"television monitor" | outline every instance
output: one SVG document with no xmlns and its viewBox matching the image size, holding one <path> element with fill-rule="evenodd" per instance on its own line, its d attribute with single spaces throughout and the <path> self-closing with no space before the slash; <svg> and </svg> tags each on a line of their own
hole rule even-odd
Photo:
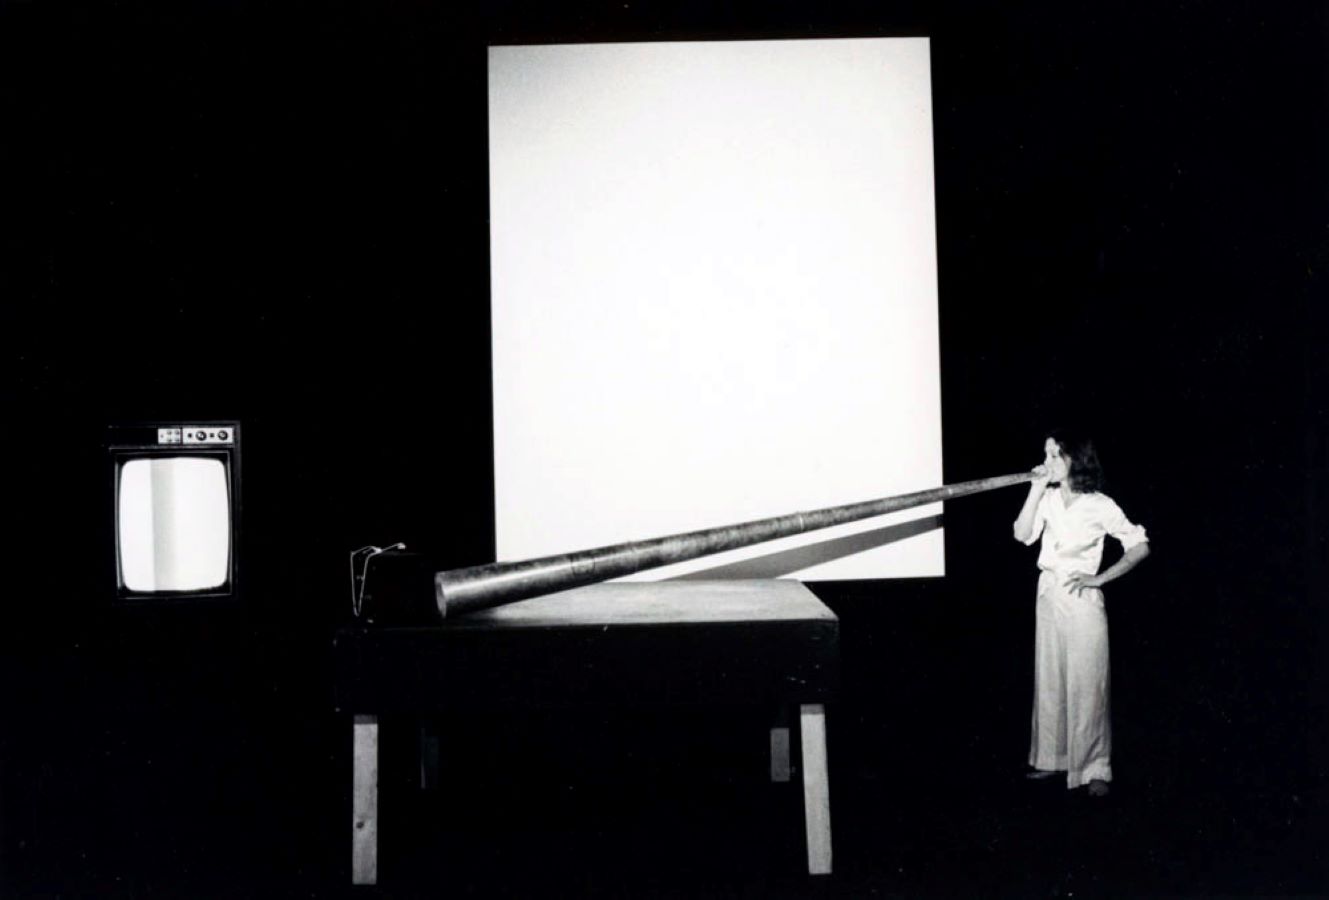
<svg viewBox="0 0 1329 900">
<path fill-rule="evenodd" d="M 111 456 L 114 491 L 114 537 L 117 598 L 124 601 L 178 600 L 233 597 L 237 587 L 237 545 L 239 510 L 239 425 L 233 422 L 114 427 L 107 445 Z"/>
</svg>

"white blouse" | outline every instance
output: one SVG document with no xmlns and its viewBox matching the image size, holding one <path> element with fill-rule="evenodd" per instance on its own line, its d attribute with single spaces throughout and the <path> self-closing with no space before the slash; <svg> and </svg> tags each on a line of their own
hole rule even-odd
<svg viewBox="0 0 1329 900">
<path fill-rule="evenodd" d="M 1024 543 L 1031 546 L 1041 535 L 1043 539 L 1038 562 L 1039 569 L 1061 574 L 1082 573 L 1093 575 L 1097 573 L 1101 564 L 1105 535 L 1113 535 L 1126 551 L 1148 541 L 1145 529 L 1130 522 L 1121 509 L 1110 497 L 1098 492 L 1080 494 L 1069 507 L 1064 504 L 1060 489 L 1052 488 L 1046 491 L 1036 506 L 1031 534 Z"/>
</svg>

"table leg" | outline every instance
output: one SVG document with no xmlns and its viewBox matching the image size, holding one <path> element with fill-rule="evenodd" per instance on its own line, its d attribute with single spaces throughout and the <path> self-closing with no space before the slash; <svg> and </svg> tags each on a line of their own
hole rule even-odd
<svg viewBox="0 0 1329 900">
<path fill-rule="evenodd" d="M 800 708 L 800 731 L 802 750 L 802 763 L 809 874 L 827 874 L 831 872 L 832 855 L 828 768 L 826 745 L 825 710 L 823 704 L 803 704 Z"/>
<path fill-rule="evenodd" d="M 370 715 L 355 715 L 354 720 L 353 743 L 353 821 L 352 844 L 352 884 L 372 885 L 377 882 L 378 777 L 378 717 Z"/>
<path fill-rule="evenodd" d="M 422 790 L 433 791 L 438 788 L 440 757 L 440 738 L 434 719 L 427 719 L 420 724 L 419 754 L 420 758 L 419 785 Z"/>
<path fill-rule="evenodd" d="M 790 728 L 786 725 L 778 725 L 770 729 L 770 777 L 772 782 L 781 783 L 790 782 L 792 773 L 791 756 Z"/>
</svg>

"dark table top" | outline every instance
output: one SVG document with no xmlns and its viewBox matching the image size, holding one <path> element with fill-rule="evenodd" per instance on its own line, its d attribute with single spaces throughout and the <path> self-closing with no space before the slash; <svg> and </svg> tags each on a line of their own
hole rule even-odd
<svg viewBox="0 0 1329 900">
<path fill-rule="evenodd" d="M 838 680 L 838 619 L 804 584 L 793 580 L 622 582 L 595 585 L 461 616 L 432 626 L 348 628 L 338 633 L 334 643 L 334 678 L 339 711 L 354 713 L 412 711 L 493 705 L 673 702 L 686 704 L 822 702 L 830 697 Z"/>
</svg>

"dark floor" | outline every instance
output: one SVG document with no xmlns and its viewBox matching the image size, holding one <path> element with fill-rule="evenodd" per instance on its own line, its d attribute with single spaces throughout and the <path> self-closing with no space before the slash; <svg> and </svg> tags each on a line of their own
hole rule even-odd
<svg viewBox="0 0 1329 900">
<path fill-rule="evenodd" d="M 1153 772 L 1138 759 L 1119 760 L 1113 796 L 1097 803 L 1055 781 L 1026 782 L 1016 747 L 1006 754 L 954 741 L 954 730 L 860 721 L 850 706 L 829 709 L 835 872 L 827 878 L 806 876 L 799 785 L 769 782 L 764 717 L 751 710 L 678 710 L 669 716 L 628 712 L 453 720 L 450 726 L 472 737 L 445 748 L 440 789 L 422 792 L 415 781 L 412 722 L 383 720 L 380 885 L 359 896 L 589 897 L 1210 896 L 1324 895 L 1324 828 L 1304 797 L 1257 782 L 1197 784 L 1177 772 Z M 153 751 L 168 760 L 217 739 L 204 716 L 179 715 L 176 743 L 147 750 L 130 730 L 104 729 L 105 759 L 92 770 L 59 756 L 37 771 L 46 783 L 19 792 L 42 805 L 8 817 L 32 835 L 6 851 L 7 896 L 336 896 L 349 893 L 349 729 L 331 720 L 321 741 L 330 749 L 301 772 L 291 745 L 267 747 L 257 732 L 244 737 L 242 755 L 228 762 L 203 752 L 197 779 L 179 765 L 154 773 Z M 254 772 L 268 772 L 256 795 Z"/>
<path fill-rule="evenodd" d="M 641 765 L 634 773 L 612 765 L 600 755 L 615 744 L 598 735 L 596 761 L 575 753 L 558 764 L 506 781 L 492 776 L 441 796 L 410 794 L 404 782 L 387 816 L 400 816 L 394 828 L 385 821 L 382 888 L 388 896 L 445 886 L 464 895 L 670 897 L 869 896 L 1084 896 L 1314 893 L 1314 873 L 1297 870 L 1311 855 L 1308 824 L 1272 797 L 1166 793 L 1139 776 L 1118 778 L 1116 795 L 1099 804 L 1057 782 L 1028 783 L 1016 764 L 1003 773 L 982 762 L 967 769 L 940 755 L 908 765 L 898 749 L 859 743 L 886 766 L 841 747 L 849 733 L 831 731 L 842 752 L 832 754 L 835 874 L 825 879 L 805 875 L 798 786 L 766 782 L 761 722 L 733 720 L 701 722 L 697 741 L 685 747 L 663 735 L 664 724 L 624 729 L 654 743 L 654 753 L 633 753 L 630 741 L 613 748 Z M 901 734 L 890 744 L 900 749 L 915 743 Z M 734 751 L 745 733 L 751 739 L 746 754 Z"/>
<path fill-rule="evenodd" d="M 173 641 L 158 656 L 97 654 L 84 660 L 81 647 L 5 659 L 9 726 L 0 736 L 4 781 L 0 894 L 19 897 L 263 897 L 390 896 L 544 897 L 1329 896 L 1329 845 L 1309 736 L 1287 712 L 1311 708 L 1270 674 L 1255 692 L 1240 667 L 1221 685 L 1222 667 L 1195 670 L 1208 688 L 1195 689 L 1174 655 L 1154 654 L 1136 638 L 1125 607 L 1114 621 L 1114 781 L 1112 797 L 1097 803 L 1055 781 L 1032 783 L 1023 778 L 1028 694 L 1024 661 L 1006 663 L 1005 645 L 1022 647 L 1023 621 L 998 635 L 979 607 L 967 612 L 974 627 L 958 631 L 937 604 L 917 603 L 917 611 L 842 604 L 843 690 L 827 711 L 835 874 L 806 876 L 799 786 L 768 781 L 768 709 L 611 709 L 451 717 L 444 723 L 440 789 L 422 792 L 416 782 L 416 723 L 382 719 L 380 883 L 375 889 L 350 889 L 350 724 L 331 712 L 326 675 L 312 655 L 291 653 L 287 670 L 229 654 L 229 642 Z M 260 642 L 250 652 L 280 660 L 283 647 Z"/>
</svg>

